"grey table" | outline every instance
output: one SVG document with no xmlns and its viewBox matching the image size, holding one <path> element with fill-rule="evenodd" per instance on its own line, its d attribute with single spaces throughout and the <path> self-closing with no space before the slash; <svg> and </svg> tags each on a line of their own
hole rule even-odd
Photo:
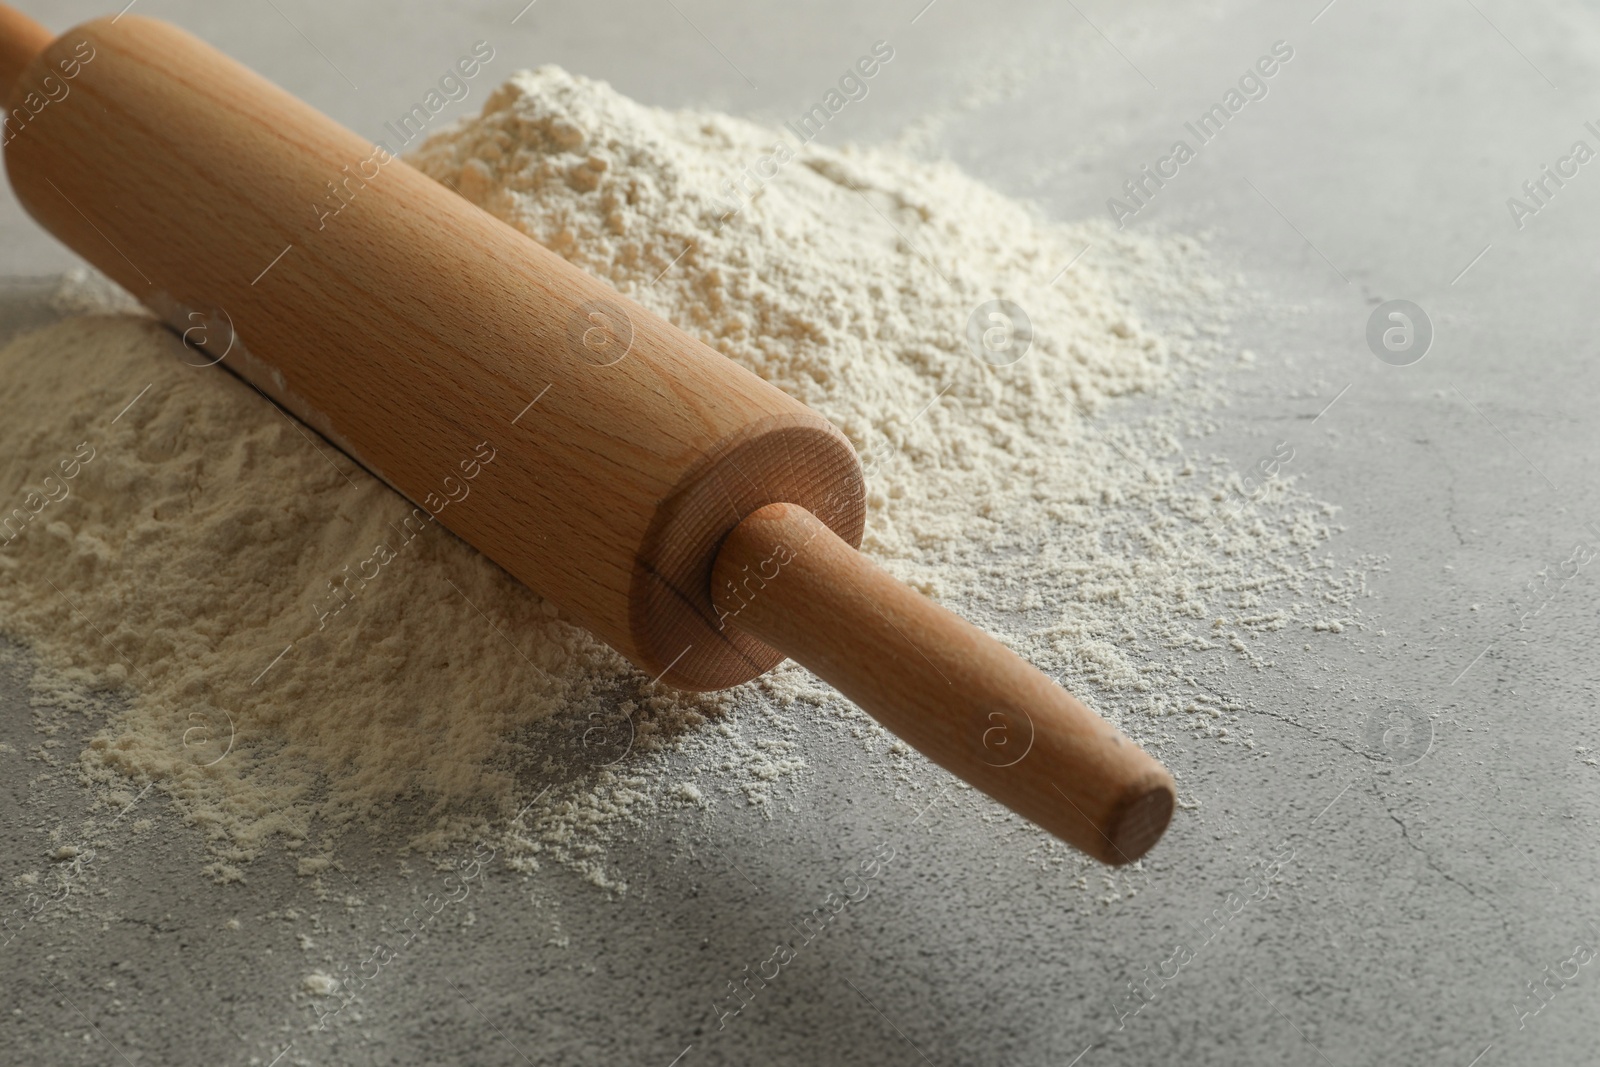
<svg viewBox="0 0 1600 1067">
<path fill-rule="evenodd" d="M 1518 597 L 1600 523 L 1591 471 L 1600 451 L 1593 406 L 1600 382 L 1586 320 L 1595 286 L 1600 162 L 1588 164 L 1520 221 L 1506 203 L 1581 138 L 1600 149 L 1600 19 L 1571 0 L 1299 3 L 975 4 L 968 0 L 739 5 L 720 0 L 612 3 L 222 3 L 144 0 L 137 11 L 178 21 L 369 137 L 474 40 L 490 40 L 510 69 L 555 61 L 657 105 L 702 104 L 774 121 L 803 106 L 866 42 L 892 40 L 897 64 L 826 136 L 874 142 L 936 112 L 942 149 L 977 175 L 1066 219 L 1094 214 L 1279 39 L 1296 58 L 1128 224 L 1209 233 L 1212 250 L 1266 292 L 1266 313 L 1240 326 L 1240 343 L 1262 354 L 1208 445 L 1246 466 L 1275 440 L 1292 439 L 1303 486 L 1343 507 L 1335 556 L 1376 558 L 1363 629 L 1305 650 L 1299 632 L 1266 644 L 1274 670 L 1230 675 L 1230 697 L 1246 706 L 1257 748 L 1198 744 L 1164 752 L 1202 808 L 1184 813 L 1143 868 L 1081 893 L 982 803 L 951 804 L 923 819 L 870 772 L 870 754 L 821 730 L 800 738 L 812 771 L 771 820 L 731 808 L 704 818 L 662 819 L 610 858 L 633 874 L 630 892 L 613 898 L 553 865 L 528 878 L 492 873 L 472 915 L 424 938 L 339 1025 L 314 1033 L 298 984 L 327 954 L 298 945 L 297 932 L 352 950 L 413 878 L 356 839 L 345 862 L 365 907 L 311 900 L 284 864 L 260 863 L 243 887 L 200 880 L 202 842 L 157 807 L 162 832 L 106 856 L 93 886 L 120 921 L 65 918 L 31 927 L 5 948 L 0 1063 L 547 1063 L 1152 1064 L 1575 1064 L 1595 1062 L 1597 910 L 1596 584 L 1585 570 L 1520 630 Z M 0 888 L 40 863 L 49 829 L 82 816 L 73 790 L 37 791 L 18 753 L 37 743 L 18 671 L 1 678 Z M 710 1002 L 829 888 L 827 875 L 885 836 L 897 850 L 872 897 L 846 912 L 719 1034 Z M 0 193 L 0 271 L 8 334 L 26 327 L 15 294 L 75 261 Z M 1376 359 L 1365 336 L 1374 308 L 1396 298 L 1415 302 L 1435 332 L 1427 357 L 1406 367 Z M 1368 709 L 1409 708 L 1411 732 L 1379 739 L 1395 759 L 1373 759 Z M 80 0 L 22 3 L 57 28 L 104 11 Z M 1279 884 L 1263 892 L 1260 864 L 1277 861 Z"/>
</svg>

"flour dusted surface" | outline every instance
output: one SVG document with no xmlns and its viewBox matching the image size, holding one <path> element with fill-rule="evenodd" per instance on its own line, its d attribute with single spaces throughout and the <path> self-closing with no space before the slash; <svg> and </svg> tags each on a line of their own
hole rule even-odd
<svg viewBox="0 0 1600 1067">
<path fill-rule="evenodd" d="M 1186 655 L 1215 654 L 1258 665 L 1252 634 L 1349 616 L 1349 582 L 1317 561 L 1328 513 L 1280 479 L 1242 508 L 1235 474 L 1184 452 L 1181 436 L 1204 426 L 1204 370 L 1226 356 L 1226 291 L 1193 241 L 1054 224 L 953 169 L 887 151 L 809 147 L 730 116 L 645 109 L 601 84 L 550 67 L 513 76 L 473 118 L 425 143 L 414 164 L 825 414 L 857 445 L 869 472 L 867 551 L 913 585 L 976 619 L 1141 738 L 1159 739 L 1167 716 L 1217 737 L 1230 728 L 1224 702 L 1186 681 Z M 0 353 L 0 379 L 8 382 L 0 491 L 17 503 L 82 442 L 94 453 L 0 555 L 0 623 L 39 654 L 38 685 L 54 706 L 74 706 L 88 690 L 127 686 L 128 707 L 96 732 L 79 763 L 92 780 L 154 782 L 214 838 L 218 876 L 234 876 L 273 833 L 305 852 L 329 849 L 326 831 L 353 820 L 396 822 L 424 849 L 470 833 L 496 833 L 514 870 L 548 851 L 612 885 L 595 842 L 654 807 L 766 801 L 804 769 L 794 728 L 832 720 L 873 739 L 877 731 L 792 665 L 730 697 L 664 693 L 437 525 L 407 526 L 410 506 L 229 376 L 208 367 L 147 319 L 73 319 Z M 1014 301 L 1032 320 L 1032 348 L 1015 363 L 980 359 L 967 338 L 971 311 L 991 299 Z M 611 766 L 558 767 L 542 725 L 592 717 L 619 746 Z M 661 748 L 688 748 L 700 777 L 662 774 Z M 761 708 L 780 728 L 758 736 L 738 724 Z M 1161 325 L 1146 324 L 1134 308 L 1161 308 Z M 351 571 L 373 576 L 329 593 Z"/>
<path fill-rule="evenodd" d="M 825 414 L 849 436 L 868 467 L 869 519 L 864 548 L 914 585 L 965 610 L 975 604 L 1037 620 L 1024 627 L 997 625 L 1040 663 L 1099 686 L 1147 691 L 1150 709 L 1169 710 L 1140 647 L 1212 648 L 1290 623 L 1296 600 L 1343 617 L 1348 591 L 1311 556 L 1328 535 L 1328 510 L 1272 481 L 1258 495 L 1272 514 L 1245 505 L 1228 473 L 1183 452 L 1178 440 L 1214 399 L 1200 374 L 1237 352 L 1225 343 L 1231 297 L 1192 239 L 1124 235 L 1103 224 L 1057 225 L 946 164 L 929 164 L 895 151 L 800 146 L 789 136 L 726 115 L 648 109 L 597 83 L 548 67 L 515 75 L 488 99 L 481 117 L 432 138 L 413 163 Z M 1015 363 L 978 357 L 967 335 L 972 311 L 994 298 L 1012 301 L 1032 320 L 1032 346 Z M 1094 419 L 1111 399 L 1137 393 L 1179 395 L 1177 408 L 1118 429 Z M 1167 327 L 1146 326 L 1139 307 L 1163 312 Z"/>
</svg>

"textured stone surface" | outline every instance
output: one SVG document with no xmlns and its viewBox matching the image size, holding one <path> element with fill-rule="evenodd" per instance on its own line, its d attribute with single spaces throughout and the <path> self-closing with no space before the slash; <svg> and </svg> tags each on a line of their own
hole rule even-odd
<svg viewBox="0 0 1600 1067">
<path fill-rule="evenodd" d="M 343 962 L 358 971 L 380 931 L 434 888 L 432 869 L 354 846 L 318 901 L 288 862 L 258 861 L 241 886 L 203 880 L 204 844 L 149 795 L 116 824 L 99 817 L 96 850 L 70 894 L 4 946 L 0 1062 L 517 1063 L 1075 1063 L 1589 1063 L 1599 1010 L 1592 965 L 1569 963 L 1579 942 L 1597 949 L 1596 584 L 1588 569 L 1562 588 L 1558 569 L 1600 514 L 1590 474 L 1598 453 L 1589 321 L 1600 184 L 1588 165 L 1517 231 L 1505 200 L 1581 138 L 1597 84 L 1596 31 L 1574 4 L 1385 6 L 1103 5 L 1062 6 L 1026 5 L 1005 16 L 958 0 L 868 5 L 535 5 L 512 26 L 519 5 L 281 5 L 327 61 L 269 5 L 149 4 L 140 11 L 180 21 L 371 137 L 473 39 L 493 40 L 503 68 L 555 61 L 656 104 L 697 103 L 777 119 L 809 102 L 872 39 L 894 40 L 897 64 L 837 135 L 881 140 L 980 85 L 1017 84 L 1011 98 L 945 122 L 939 143 L 973 172 L 1066 218 L 1093 213 L 1280 38 L 1297 56 L 1129 225 L 1215 230 L 1212 247 L 1268 295 L 1263 317 L 1240 325 L 1241 343 L 1260 354 L 1208 447 L 1245 466 L 1288 439 L 1302 484 L 1343 507 L 1336 557 L 1381 556 L 1362 631 L 1278 634 L 1270 672 L 1230 671 L 1225 696 L 1248 705 L 1255 749 L 1197 741 L 1165 750 L 1190 808 L 1141 870 L 1077 889 L 1075 867 L 1044 864 L 1007 816 L 958 789 L 924 812 L 890 794 L 862 749 L 821 730 L 800 737 L 812 776 L 771 817 L 729 808 L 666 817 L 610 858 L 632 874 L 628 895 L 613 899 L 557 866 L 523 877 L 492 865 L 480 892 L 446 911 L 322 1032 L 302 982 Z M 0 677 L 0 893 L 18 907 L 17 875 L 63 867 L 48 831 L 82 825 L 84 800 L 72 788 L 36 786 L 38 737 L 14 667 Z M 847 907 L 718 1033 L 711 1005 L 882 841 L 895 849 L 868 897 Z M 1378 362 L 1363 339 L 1370 309 L 1394 297 L 1417 301 L 1438 330 L 1428 357 L 1404 369 Z M 63 269 L 73 260 L 0 200 L 0 270 L 13 278 Z M 1396 705 L 1432 738 L 1426 753 L 1396 733 L 1374 748 L 1366 714 Z M 1547 566 L 1555 596 L 1519 630 L 1519 599 Z M 1148 967 L 1168 979 L 1137 1015 L 1127 989 Z M 1534 1015 L 1527 982 L 1580 971 Z M 43 13 L 56 27 L 102 9 L 62 2 Z M 1259 870 L 1293 850 L 1266 891 Z M 0 333 L 30 325 L 12 310 Z"/>
</svg>

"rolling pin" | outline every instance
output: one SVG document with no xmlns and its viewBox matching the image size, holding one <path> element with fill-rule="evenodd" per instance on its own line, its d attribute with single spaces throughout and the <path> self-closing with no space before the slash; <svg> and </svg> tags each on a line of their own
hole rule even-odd
<svg viewBox="0 0 1600 1067">
<path fill-rule="evenodd" d="M 197 348 L 251 384 L 653 677 L 680 690 L 716 690 L 751 680 L 792 656 L 936 763 L 1105 864 L 1131 863 L 1148 851 L 1168 826 L 1176 794 L 1167 770 L 1125 736 L 992 637 L 909 589 L 857 552 L 866 519 L 863 471 L 849 440 L 820 415 L 512 228 L 178 28 L 131 14 L 88 22 L 59 37 L 0 4 L 0 81 L 7 174 L 19 200 L 39 223 L 130 292 Z"/>
</svg>

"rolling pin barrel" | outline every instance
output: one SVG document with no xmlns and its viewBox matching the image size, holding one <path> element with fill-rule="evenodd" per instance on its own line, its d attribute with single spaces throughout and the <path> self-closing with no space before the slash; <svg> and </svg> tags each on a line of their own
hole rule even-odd
<svg viewBox="0 0 1600 1067">
<path fill-rule="evenodd" d="M 5 160 L 15 193 L 34 217 L 185 335 L 651 674 L 681 688 L 718 689 L 751 679 L 783 658 L 748 635 L 720 633 L 710 624 L 709 569 L 716 546 L 742 515 L 777 500 L 828 508 L 841 536 L 859 544 L 864 518 L 859 461 L 844 435 L 800 403 L 394 157 L 400 145 L 374 146 L 182 30 L 158 21 L 126 15 L 80 25 L 46 47 L 11 94 L 39 107 L 10 137 Z"/>
<path fill-rule="evenodd" d="M 397 159 L 401 145 L 370 144 L 180 29 L 131 14 L 89 22 L 57 38 L 0 4 L 0 79 L 7 172 L 18 199 L 41 224 L 140 299 L 190 342 L 304 421 L 392 487 L 651 674 L 680 689 L 719 689 L 755 678 L 791 653 L 933 759 L 1034 821 L 1109 864 L 1135 860 L 1159 838 L 1173 810 L 1173 782 L 1159 763 L 996 641 L 906 588 L 857 553 L 866 517 L 861 467 L 847 438 L 812 410 Z"/>
</svg>

